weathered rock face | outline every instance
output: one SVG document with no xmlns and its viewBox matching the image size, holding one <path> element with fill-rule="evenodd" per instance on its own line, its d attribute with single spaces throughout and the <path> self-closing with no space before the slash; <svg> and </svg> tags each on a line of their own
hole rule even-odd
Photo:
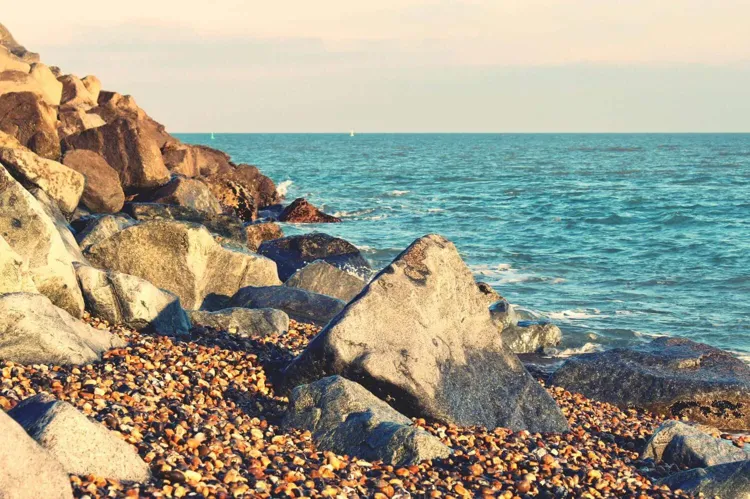
<svg viewBox="0 0 750 499">
<path fill-rule="evenodd" d="M 59 137 L 57 131 L 57 112 L 37 94 L 26 91 L 3 93 L 0 97 L 0 130 L 15 137 L 20 143 L 44 158 L 55 160 L 59 160 L 61 154 Z"/>
<path fill-rule="evenodd" d="M 0 409 L 0 433 L 3 437 L 3 444 L 0 448 L 0 497 L 11 499 L 36 499 L 40 498 L 59 499 L 72 499 L 73 495 L 69 477 L 59 462 L 27 435 L 23 428 L 4 412 Z"/>
<path fill-rule="evenodd" d="M 682 417 L 728 430 L 750 429 L 750 367 L 727 352 L 685 339 L 662 337 L 644 345 L 631 348 L 619 348 L 599 353 L 585 354 L 568 360 L 552 377 L 551 383 L 583 394 L 591 398 L 615 404 L 621 407 L 641 407 L 660 414 Z"/>
<path fill-rule="evenodd" d="M 208 187 L 221 204 L 229 212 L 231 212 L 244 221 L 251 222 L 257 218 L 257 211 L 258 207 L 252 192 L 249 191 L 240 184 L 225 176 L 218 175 L 209 177 L 202 177 L 202 180 Z"/>
<path fill-rule="evenodd" d="M 531 323 L 523 321 L 518 322 L 502 329 L 501 336 L 503 343 L 515 353 L 535 353 L 547 347 L 553 347 L 559 345 L 562 339 L 562 333 L 559 327 L 553 324 L 544 322 L 537 322 Z"/>
<path fill-rule="evenodd" d="M 0 44 L 10 50 L 15 55 L 29 61 L 38 61 L 39 55 L 26 50 L 26 48 L 18 43 L 6 27 L 0 24 Z"/>
<path fill-rule="evenodd" d="M 83 301 L 72 264 L 73 260 L 54 223 L 40 203 L 25 189 L 0 165 L 0 211 L 3 215 L 0 219 L 0 234 L 14 251 L 28 259 L 30 271 L 35 284 L 39 291 L 51 299 L 53 303 L 77 317 L 81 317 L 83 310 Z"/>
<path fill-rule="evenodd" d="M 60 103 L 62 107 L 89 109 L 97 105 L 97 101 L 81 80 L 77 76 L 71 75 L 63 75 L 57 79 L 62 85 L 62 95 Z"/>
<path fill-rule="evenodd" d="M 41 63 L 35 63 L 31 65 L 30 75 L 38 84 L 43 98 L 49 105 L 59 105 L 62 97 L 63 85 L 57 79 L 49 67 Z"/>
<path fill-rule="evenodd" d="M 147 222 L 129 227 L 89 247 L 86 253 L 92 263 L 103 268 L 138 276 L 161 288 L 176 294 L 186 309 L 199 309 L 206 298 L 231 297 L 242 287 L 280 284 L 274 262 L 265 258 L 255 255 L 227 250 L 219 245 L 204 227 L 186 223 L 160 221 Z"/>
<path fill-rule="evenodd" d="M 219 175 L 224 176 L 231 175 L 234 168 L 231 163 L 228 155 L 221 151 L 206 146 L 185 144 L 175 139 L 169 140 L 162 148 L 165 163 L 171 172 L 191 177 Z"/>
<path fill-rule="evenodd" d="M 144 482 L 150 478 L 150 471 L 147 464 L 140 458 L 133 447 L 101 424 L 90 420 L 69 403 L 57 400 L 49 394 L 38 394 L 23 401 L 7 414 L 18 422 L 37 443 L 61 463 L 67 473 L 79 475 L 90 475 L 115 480 L 135 482 Z"/>
<path fill-rule="evenodd" d="M 60 139 L 63 140 L 69 136 L 74 135 L 89 129 L 98 127 L 106 124 L 102 118 L 98 115 L 80 108 L 69 108 L 60 110 L 58 117 L 59 118 L 58 133 Z"/>
<path fill-rule="evenodd" d="M 223 212 L 221 204 L 206 185 L 201 181 L 180 176 L 175 176 L 168 183 L 149 195 L 144 196 L 142 200 L 150 202 L 185 207 L 210 215 L 217 215 Z"/>
<path fill-rule="evenodd" d="M 233 180 L 241 185 L 253 194 L 256 206 L 260 209 L 280 202 L 281 198 L 277 192 L 274 182 L 269 178 L 261 173 L 257 167 L 245 164 L 239 164 L 232 170 L 231 175 Z"/>
<path fill-rule="evenodd" d="M 28 268 L 28 261 L 19 255 L 12 249 L 0 234 L 0 294 L 20 292 L 37 293 L 38 291 L 34 283 Z"/>
<path fill-rule="evenodd" d="M 90 220 L 83 230 L 82 230 L 75 236 L 81 249 L 85 251 L 91 246 L 99 242 L 104 240 L 118 232 L 137 223 L 129 216 L 120 214 L 114 215 L 107 215 Z"/>
<path fill-rule="evenodd" d="M 189 335 L 191 326 L 188 316 L 183 309 L 177 296 L 158 288 L 149 282 L 135 276 L 112 271 L 106 272 L 87 266 L 79 265 L 76 270 L 87 308 L 94 316 L 102 318 L 113 324 L 124 324 L 134 329 L 152 331 L 158 334 L 172 336 L 182 336 Z"/>
<path fill-rule="evenodd" d="M 101 80 L 100 82 L 99 78 L 93 75 L 87 75 L 81 80 L 83 84 L 88 91 L 92 98 L 95 103 L 98 103 L 99 94 L 100 94 L 102 87 Z"/>
<path fill-rule="evenodd" d="M 281 310 L 288 314 L 291 318 L 301 322 L 322 325 L 327 323 L 343 309 L 345 302 L 335 298 L 301 289 L 283 286 L 266 286 L 262 287 L 247 287 L 240 289 L 229 304 L 234 307 L 242 307 L 255 309 L 262 308 L 269 308 Z"/>
<path fill-rule="evenodd" d="M 322 260 L 341 269 L 365 277 L 370 275 L 371 267 L 355 246 L 345 240 L 320 233 L 312 233 L 303 235 L 293 236 L 263 242 L 260 246 L 259 253 L 275 261 L 278 265 L 280 278 L 285 281 L 299 269 L 316 260 Z"/>
<path fill-rule="evenodd" d="M 92 109 L 91 112 L 99 115 L 108 124 L 112 123 L 121 119 L 137 122 L 140 130 L 154 140 L 159 150 L 172 138 L 166 131 L 165 127 L 151 118 L 148 114 L 137 105 L 135 99 L 129 95 L 122 95 L 116 92 L 100 91 L 97 101 L 98 106 Z"/>
<path fill-rule="evenodd" d="M 452 452 L 439 439 L 412 425 L 411 420 L 396 411 L 358 384 L 338 376 L 331 376 L 310 384 L 299 386 L 293 391 L 283 425 L 289 428 L 298 428 L 310 431 L 318 449 L 353 456 L 370 461 L 379 461 L 396 466 L 412 465 L 423 461 L 448 457 Z"/>
<path fill-rule="evenodd" d="M 502 334 L 504 330 L 516 325 L 518 321 L 518 318 L 512 305 L 504 299 L 493 302 L 489 308 L 491 318 L 496 325 L 499 332 Z"/>
<path fill-rule="evenodd" d="M 366 284 L 364 280 L 337 268 L 323 261 L 316 261 L 300 269 L 285 282 L 285 286 L 299 288 L 340 299 L 347 303 L 360 293 Z"/>
<path fill-rule="evenodd" d="M 641 459 L 652 459 L 657 462 L 663 462 L 688 468 L 705 467 L 750 459 L 750 455 L 726 440 L 714 437 L 703 432 L 699 428 L 676 421 L 668 421 L 657 428 L 641 455 Z"/>
<path fill-rule="evenodd" d="M 490 306 L 498 301 L 503 300 L 502 296 L 489 284 L 484 282 L 477 282 L 477 287 L 484 297 L 486 301 L 488 306 Z"/>
<path fill-rule="evenodd" d="M 84 190 L 85 177 L 76 171 L 55 161 L 43 158 L 28 150 L 18 149 L 0 148 L 0 161 L 13 176 L 27 188 L 37 187 L 43 190 L 51 199 L 55 201 L 61 210 L 66 213 L 72 213 L 76 208 Z"/>
<path fill-rule="evenodd" d="M 246 337 L 262 337 L 282 334 L 288 330 L 289 322 L 289 316 L 281 310 L 269 309 L 230 308 L 214 312 L 200 311 L 191 311 L 189 315 L 192 322 L 197 325 L 224 331 Z"/>
<path fill-rule="evenodd" d="M 63 164 L 69 168 L 81 174 L 86 179 L 81 200 L 84 206 L 94 213 L 115 213 L 121 210 L 124 204 L 125 198 L 120 182 L 118 173 L 106 162 L 102 156 L 93 151 L 81 149 L 67 152 L 63 158 Z"/>
<path fill-rule="evenodd" d="M 533 431 L 564 431 L 568 429 L 567 421 L 551 397 L 528 373 L 515 355 L 503 345 L 470 271 L 461 259 L 454 245 L 441 236 L 429 235 L 417 240 L 373 279 L 359 296 L 347 305 L 285 370 L 284 387 L 288 388 L 332 374 L 339 374 L 355 380 L 408 416 L 418 416 L 461 425 L 481 425 L 492 429 L 499 426 Z"/>
<path fill-rule="evenodd" d="M 260 246 L 264 241 L 282 238 L 283 236 L 283 232 L 280 226 L 273 222 L 260 223 L 250 224 L 245 227 L 246 235 L 246 244 L 249 249 L 257 252 Z"/>
<path fill-rule="evenodd" d="M 73 263 L 87 263 L 73 234 L 73 230 L 66 217 L 59 208 L 56 202 L 49 197 L 45 192 L 38 188 L 34 188 L 29 191 L 40 204 L 43 208 L 44 212 L 52 221 L 57 231 L 70 258 Z"/>
<path fill-rule="evenodd" d="M 97 330 L 72 317 L 65 311 L 56 307 L 44 295 L 24 293 L 0 294 L 0 358 L 23 364 L 51 364 L 62 365 L 87 363 L 98 360 L 104 351 L 124 345 L 123 341 L 108 332 Z"/>
<path fill-rule="evenodd" d="M 672 475 L 658 483 L 669 486 L 673 491 L 679 489 L 697 498 L 701 493 L 703 497 L 718 497 L 722 499 L 747 499 L 750 495 L 750 460 L 724 464 L 705 468 L 701 468 L 685 471 Z"/>
<path fill-rule="evenodd" d="M 165 184 L 169 181 L 170 175 L 163 162 L 157 141 L 143 126 L 143 122 L 126 119 L 118 119 L 106 125 L 84 131 L 66 138 L 63 143 L 66 150 L 77 149 L 83 149 L 96 152 L 102 156 L 109 165 L 119 173 L 121 184 L 126 194 L 146 189 L 152 189 Z"/>
<path fill-rule="evenodd" d="M 7 71 L 12 71 L 20 73 L 29 73 L 30 69 L 30 64 L 22 60 L 13 54 L 5 46 L 0 46 L 0 73 Z"/>
<path fill-rule="evenodd" d="M 303 198 L 297 198 L 288 206 L 284 209 L 278 219 L 283 222 L 300 223 L 336 223 L 341 222 L 340 218 L 324 213 Z"/>
<path fill-rule="evenodd" d="M 205 226 L 210 232 L 239 243 L 243 241 L 244 226 L 241 220 L 232 215 L 221 214 L 211 215 L 188 207 L 153 203 L 127 203 L 124 210 L 136 220 L 141 221 L 171 220 L 195 223 Z"/>
</svg>

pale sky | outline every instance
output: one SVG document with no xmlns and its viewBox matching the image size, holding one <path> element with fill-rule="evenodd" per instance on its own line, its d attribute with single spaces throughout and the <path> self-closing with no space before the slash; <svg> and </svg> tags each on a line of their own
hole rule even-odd
<svg viewBox="0 0 750 499">
<path fill-rule="evenodd" d="M 96 74 L 107 89 L 132 94 L 146 111 L 174 132 L 342 132 L 353 128 L 361 132 L 629 132 L 750 131 L 750 0 L 412 0 L 346 1 L 138 0 L 104 2 L 44 0 L 28 3 L 0 0 L 0 19 L 26 48 L 42 53 L 42 61 L 78 75 Z"/>
</svg>

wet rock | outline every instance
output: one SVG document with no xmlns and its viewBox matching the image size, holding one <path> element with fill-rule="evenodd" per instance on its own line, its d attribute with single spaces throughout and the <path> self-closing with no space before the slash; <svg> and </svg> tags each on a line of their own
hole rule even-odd
<svg viewBox="0 0 750 499">
<path fill-rule="evenodd" d="M 55 161 L 43 158 L 28 150 L 18 149 L 0 148 L 0 161 L 13 176 L 27 188 L 38 187 L 47 193 L 57 204 L 64 213 L 72 213 L 76 208 L 84 190 L 85 177 L 76 171 Z"/>
<path fill-rule="evenodd" d="M 38 292 L 28 268 L 28 261 L 19 255 L 12 249 L 0 234 L 0 295 L 8 293 L 23 292 L 34 293 Z"/>
<path fill-rule="evenodd" d="M 285 427 L 309 430 L 318 449 L 331 451 L 371 461 L 381 461 L 396 466 L 406 466 L 429 460 L 448 457 L 452 451 L 437 438 L 412 425 L 411 420 L 396 411 L 373 395 L 360 385 L 339 376 L 331 376 L 310 384 L 295 388 L 290 398 L 290 403 L 283 423 Z"/>
<path fill-rule="evenodd" d="M 0 130 L 15 137 L 20 143 L 42 157 L 57 161 L 61 156 L 60 142 L 57 130 L 57 114 L 54 108 L 44 101 L 38 94 L 21 89 L 6 94 L 0 90 Z"/>
<path fill-rule="evenodd" d="M 283 237 L 283 232 L 280 226 L 273 222 L 262 222 L 247 225 L 245 228 L 246 234 L 246 246 L 252 251 L 258 251 L 259 247 L 264 241 L 282 238 Z"/>
<path fill-rule="evenodd" d="M 190 334 L 191 324 L 176 295 L 160 289 L 149 282 L 138 277 L 113 271 L 105 272 L 88 266 L 77 265 L 77 274 L 87 308 L 93 315 L 114 324 L 122 324 L 137 330 L 144 330 L 168 336 L 185 336 Z"/>
<path fill-rule="evenodd" d="M 196 223 L 204 226 L 212 233 L 236 242 L 243 247 L 244 226 L 241 220 L 232 215 L 220 214 L 210 214 L 184 206 L 168 205 L 153 203 L 128 203 L 123 210 L 136 220 L 141 221 L 172 220 Z"/>
<path fill-rule="evenodd" d="M 137 224 L 138 223 L 126 214 L 115 214 L 96 217 L 89 220 L 85 228 L 76 235 L 76 239 L 80 247 L 84 252 L 93 245 L 104 240 L 118 232 L 126 228 Z"/>
<path fill-rule="evenodd" d="M 562 339 L 562 333 L 559 327 L 551 323 L 542 321 L 517 321 L 517 323 L 509 325 L 502 330 L 501 335 L 502 340 L 514 353 L 534 353 L 548 347 L 553 347 L 559 345 Z"/>
<path fill-rule="evenodd" d="M 39 292 L 50 298 L 54 304 L 64 309 L 76 317 L 81 317 L 83 310 L 83 301 L 72 264 L 73 260 L 55 224 L 39 201 L 25 189 L 0 164 L 0 211 L 3 215 L 0 219 L 0 233 L 14 252 L 28 259 L 30 273 Z"/>
<path fill-rule="evenodd" d="M 63 310 L 56 307 L 44 295 L 25 293 L 0 294 L 0 358 L 22 364 L 54 364 L 58 365 L 83 364 L 98 360 L 104 351 L 124 345 L 123 341 L 108 332 L 97 330 L 76 319 Z"/>
<path fill-rule="evenodd" d="M 340 218 L 324 213 L 303 198 L 297 198 L 288 206 L 284 209 L 279 217 L 279 221 L 294 223 L 336 223 L 341 222 Z"/>
<path fill-rule="evenodd" d="M 415 241 L 368 284 L 364 291 L 323 329 L 285 370 L 284 387 L 288 388 L 333 374 L 338 374 L 356 380 L 379 397 L 407 416 L 422 417 L 459 425 L 481 425 L 489 428 L 502 427 L 540 432 L 568 430 L 567 421 L 551 397 L 528 373 L 515 355 L 501 341 L 470 270 L 461 259 L 454 245 L 441 236 L 429 235 Z"/>
<path fill-rule="evenodd" d="M 668 421 L 659 427 L 648 442 L 645 449 L 641 454 L 641 459 L 652 459 L 656 462 L 663 462 L 677 465 L 683 468 L 689 468 L 704 467 L 750 459 L 750 455 L 730 442 L 710 435 L 693 426 L 677 421 Z"/>
<path fill-rule="evenodd" d="M 150 477 L 149 467 L 138 455 L 134 448 L 100 423 L 92 421 L 67 402 L 60 401 L 47 394 L 39 394 L 24 400 L 7 414 L 20 424 L 35 441 L 61 463 L 66 472 L 77 475 L 90 475 L 115 480 L 133 482 L 146 482 Z"/>
<path fill-rule="evenodd" d="M 283 286 L 264 286 L 260 287 L 247 287 L 240 289 L 229 304 L 234 307 L 242 307 L 254 309 L 263 308 L 270 308 L 284 311 L 293 319 L 301 322 L 321 325 L 327 323 L 343 309 L 345 302 L 335 298 L 301 289 Z"/>
<path fill-rule="evenodd" d="M 199 309 L 206 299 L 234 296 L 238 290 L 247 286 L 280 285 L 274 261 L 253 254 L 231 251 L 221 247 L 204 227 L 188 223 L 168 221 L 143 222 L 129 227 L 89 247 L 85 254 L 94 265 L 110 270 L 114 270 L 143 278 L 160 288 L 167 290 L 177 295 L 186 309 Z"/>
<path fill-rule="evenodd" d="M 85 179 L 85 184 L 81 200 L 85 207 L 94 213 L 115 213 L 121 210 L 124 204 L 125 198 L 120 182 L 118 173 L 106 162 L 102 156 L 95 152 L 81 149 L 69 151 L 64 156 L 62 161 L 64 165 L 83 175 Z"/>
<path fill-rule="evenodd" d="M 516 325 L 518 318 L 512 305 L 506 299 L 501 299 L 492 303 L 489 308 L 491 317 L 496 326 L 501 335 L 505 329 Z"/>
<path fill-rule="evenodd" d="M 681 472 L 670 476 L 660 481 L 659 484 L 668 486 L 673 490 L 679 489 L 688 494 L 697 497 L 701 494 L 705 497 L 719 497 L 723 499 L 747 499 L 750 495 L 750 461 L 741 461 L 728 463 L 705 468 L 699 468 Z"/>
<path fill-rule="evenodd" d="M 0 409 L 0 432 L 4 441 L 0 447 L 0 496 L 9 499 L 36 499 L 40 498 L 57 499 L 72 499 L 73 495 L 68 475 L 58 461 L 29 437 L 22 427 Z"/>
<path fill-rule="evenodd" d="M 283 334 L 289 328 L 289 316 L 281 310 L 269 309 L 228 308 L 213 312 L 203 311 L 191 311 L 189 315 L 192 323 L 199 326 L 210 327 L 217 330 L 225 331 L 245 337 L 262 337 Z"/>
<path fill-rule="evenodd" d="M 339 269 L 323 261 L 314 261 L 296 272 L 285 282 L 284 286 L 299 288 L 340 299 L 347 303 L 360 293 L 366 284 L 364 280 L 359 277 Z"/>
<path fill-rule="evenodd" d="M 189 208 L 210 215 L 217 215 L 223 212 L 221 205 L 208 187 L 201 181 L 180 176 L 175 176 L 168 183 L 149 195 L 142 196 L 143 201 L 177 206 Z"/>
<path fill-rule="evenodd" d="M 290 236 L 263 242 L 258 250 L 259 254 L 263 255 L 275 261 L 278 266 L 280 278 L 285 281 L 298 270 L 316 260 L 322 260 L 341 269 L 366 278 L 371 274 L 371 267 L 356 247 L 345 240 L 321 233 L 313 233 L 304 235 Z"/>
<path fill-rule="evenodd" d="M 552 383 L 583 394 L 589 397 L 625 407 L 641 407 L 659 414 L 679 417 L 729 430 L 750 429 L 750 367 L 728 352 L 686 339 L 663 337 L 646 344 L 630 348 L 619 348 L 599 353 L 585 354 L 568 360 L 553 376 Z"/>
</svg>

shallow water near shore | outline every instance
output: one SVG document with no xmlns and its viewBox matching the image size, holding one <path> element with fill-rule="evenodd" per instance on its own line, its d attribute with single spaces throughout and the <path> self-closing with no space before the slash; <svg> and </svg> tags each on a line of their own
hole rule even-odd
<svg viewBox="0 0 750 499">
<path fill-rule="evenodd" d="M 642 342 L 655 335 L 682 336 L 736 352 L 750 362 L 750 134 L 527 135 L 523 134 L 362 134 L 351 137 L 346 134 L 216 134 L 179 134 L 181 140 L 223 149 L 236 161 L 254 164 L 286 191 L 288 201 L 301 196 L 347 223 L 283 227 L 287 235 L 319 230 L 350 240 L 380 269 L 417 237 L 434 231 L 452 239 L 478 279 L 491 283 L 509 301 L 559 325 L 564 332 L 563 354 Z"/>
</svg>

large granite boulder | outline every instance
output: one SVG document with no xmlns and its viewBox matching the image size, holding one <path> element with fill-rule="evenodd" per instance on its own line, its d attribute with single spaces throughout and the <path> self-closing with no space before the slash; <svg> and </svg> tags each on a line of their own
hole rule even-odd
<svg viewBox="0 0 750 499">
<path fill-rule="evenodd" d="M 282 238 L 283 237 L 283 232 L 280 226 L 273 222 L 263 222 L 250 224 L 245 226 L 246 240 L 246 245 L 249 250 L 257 252 L 260 246 L 264 241 Z"/>
<path fill-rule="evenodd" d="M 44 295 L 25 293 L 11 293 L 0 296 L 0 359 L 25 364 L 50 364 L 61 365 L 89 363 L 99 359 L 102 353 L 112 348 L 123 346 L 124 342 L 110 333 L 92 328 L 61 309 L 56 307 Z"/>
<path fill-rule="evenodd" d="M 340 218 L 326 214 L 311 204 L 305 198 L 297 198 L 288 206 L 282 211 L 279 217 L 279 221 L 294 223 L 338 223 L 342 221 Z"/>
<path fill-rule="evenodd" d="M 37 293 L 38 291 L 34 283 L 28 267 L 28 261 L 16 253 L 0 234 L 0 294 L 20 292 Z"/>
<path fill-rule="evenodd" d="M 20 425 L 0 409 L 0 434 L 2 434 L 2 445 L 0 445 L 0 496 L 4 499 L 72 499 L 73 495 L 69 477 L 59 462 L 31 438 Z"/>
<path fill-rule="evenodd" d="M 165 127 L 151 118 L 145 111 L 138 106 L 134 98 L 129 95 L 122 95 L 116 92 L 104 91 L 100 91 L 97 100 L 98 106 L 91 109 L 91 112 L 99 115 L 108 125 L 122 119 L 133 122 L 137 122 L 139 131 L 145 135 L 147 135 L 156 142 L 157 148 L 161 149 L 172 138 L 166 131 Z"/>
<path fill-rule="evenodd" d="M 281 310 L 288 314 L 291 318 L 299 322 L 323 325 L 327 323 L 343 309 L 345 302 L 332 297 L 297 288 L 282 286 L 265 286 L 261 287 L 247 287 L 240 289 L 230 302 L 230 306 L 256 309 L 269 308 Z"/>
<path fill-rule="evenodd" d="M 0 161 L 13 176 L 27 188 L 37 187 L 46 192 L 49 197 L 54 200 L 62 211 L 69 214 L 76 209 L 84 191 L 85 177 L 76 171 L 55 161 L 41 157 L 31 151 L 19 149 L 0 148 Z"/>
<path fill-rule="evenodd" d="M 61 140 L 89 129 L 105 125 L 106 123 L 99 115 L 81 108 L 66 108 L 59 111 L 58 135 Z"/>
<path fill-rule="evenodd" d="M 58 80 L 50 68 L 44 64 L 40 63 L 33 63 L 31 67 L 29 74 L 37 83 L 43 99 L 49 104 L 54 106 L 59 105 L 62 97 L 63 85 Z"/>
<path fill-rule="evenodd" d="M 219 310 L 214 312 L 202 311 L 190 311 L 189 316 L 194 325 L 212 328 L 245 337 L 262 337 L 282 334 L 288 330 L 289 324 L 289 316 L 281 310 L 269 309 L 251 309 L 238 307 Z"/>
<path fill-rule="evenodd" d="M 84 206 L 93 213 L 115 213 L 120 211 L 124 204 L 125 198 L 118 174 L 104 159 L 101 155 L 93 151 L 81 149 L 68 151 L 64 156 L 62 161 L 65 166 L 81 174 L 86 179 L 81 200 Z"/>
<path fill-rule="evenodd" d="M 72 227 L 68 222 L 66 215 L 60 209 L 58 205 L 53 199 L 48 196 L 46 192 L 38 188 L 34 188 L 29 191 L 40 204 L 43 208 L 44 212 L 52 221 L 73 263 L 81 263 L 88 264 L 75 238 Z"/>
<path fill-rule="evenodd" d="M 237 242 L 241 245 L 243 241 L 244 225 L 241 220 L 232 215 L 224 214 L 210 214 L 184 206 L 168 205 L 153 203 L 127 203 L 123 211 L 130 215 L 136 220 L 141 222 L 163 220 L 171 220 L 195 223 L 202 225 L 212 233 Z"/>
<path fill-rule="evenodd" d="M 436 437 L 414 426 L 410 419 L 399 413 L 358 384 L 338 376 L 331 376 L 312 383 L 295 388 L 290 398 L 290 403 L 283 422 L 286 428 L 298 428 L 310 431 L 317 448 L 372 461 L 380 461 L 395 466 L 415 465 L 422 461 L 445 458 L 451 454 L 451 450 Z"/>
<path fill-rule="evenodd" d="M 321 233 L 312 233 L 303 235 L 290 236 L 263 242 L 258 249 L 258 253 L 276 261 L 279 271 L 279 276 L 284 282 L 298 270 L 316 260 L 322 260 L 339 268 L 363 277 L 368 277 L 371 272 L 370 265 L 355 246 L 345 240 Z"/>
<path fill-rule="evenodd" d="M 15 137 L 20 143 L 44 158 L 55 160 L 59 160 L 61 153 L 60 142 L 57 130 L 57 112 L 51 105 L 47 103 L 38 94 L 20 89 L 18 91 L 0 94 L 0 130 Z"/>
<path fill-rule="evenodd" d="M 199 309 L 206 299 L 220 299 L 234 296 L 237 291 L 247 286 L 260 286 L 280 284 L 275 263 L 268 259 L 252 254 L 228 250 L 219 245 L 205 228 L 195 224 L 167 221 L 143 222 L 129 227 L 89 247 L 85 253 L 95 266 L 137 276 L 177 295 L 186 309 Z"/>
<path fill-rule="evenodd" d="M 102 84 L 98 77 L 92 75 L 88 75 L 81 79 L 83 84 L 93 99 L 94 102 L 98 104 L 98 100 L 102 89 Z"/>
<path fill-rule="evenodd" d="M 230 175 L 234 168 L 230 161 L 230 157 L 226 153 L 206 146 L 185 144 L 173 138 L 162 147 L 162 153 L 166 165 L 171 172 L 189 177 L 220 175 Z"/>
<path fill-rule="evenodd" d="M 662 480 L 658 484 L 667 486 L 674 490 L 680 490 L 694 497 L 703 497 L 727 499 L 748 499 L 750 495 L 750 460 L 718 465 L 706 468 L 699 468 L 677 473 Z"/>
<path fill-rule="evenodd" d="M 704 467 L 750 459 L 750 455 L 727 440 L 716 438 L 704 432 L 700 428 L 677 421 L 668 421 L 657 428 L 641 454 L 641 459 L 652 459 L 656 462 L 664 462 L 668 464 L 674 464 L 684 468 Z"/>
<path fill-rule="evenodd" d="M 662 415 L 679 417 L 729 430 L 750 429 L 750 366 L 725 351 L 686 339 L 661 337 L 646 344 L 629 348 L 619 348 L 599 353 L 584 354 L 570 359 L 552 376 L 551 383 L 583 394 L 591 398 L 615 404 L 621 407 L 640 407 Z"/>
<path fill-rule="evenodd" d="M 296 272 L 285 282 L 284 286 L 300 288 L 316 293 L 330 296 L 348 302 L 360 293 L 366 284 L 364 280 L 359 277 L 344 271 L 324 261 L 314 261 Z"/>
<path fill-rule="evenodd" d="M 72 264 L 74 259 L 69 252 L 54 222 L 47 213 L 44 207 L 0 165 L 0 214 L 0 234 L 14 251 L 28 260 L 30 273 L 39 292 L 49 297 L 53 303 L 77 317 L 83 314 L 83 299 L 79 289 Z"/>
<path fill-rule="evenodd" d="M 129 216 L 125 214 L 115 214 L 111 215 L 99 216 L 90 219 L 82 230 L 76 234 L 76 239 L 81 249 L 85 252 L 91 246 L 108 238 L 118 232 L 126 228 L 137 224 L 137 222 Z"/>
<path fill-rule="evenodd" d="M 18 422 L 35 441 L 61 463 L 66 472 L 77 475 L 91 475 L 113 480 L 132 482 L 146 482 L 150 477 L 150 471 L 148 466 L 138 455 L 135 448 L 100 423 L 91 420 L 69 403 L 57 400 L 50 395 L 42 393 L 24 400 L 7 414 Z"/>
<path fill-rule="evenodd" d="M 97 101 L 83 82 L 76 75 L 62 75 L 57 79 L 62 85 L 62 94 L 60 104 L 62 108 L 75 108 L 90 109 L 97 105 Z"/>
<path fill-rule="evenodd" d="M 210 215 L 217 215 L 223 212 L 221 204 L 206 185 L 199 180 L 188 178 L 181 176 L 174 176 L 169 182 L 154 192 L 141 197 L 143 201 L 171 205 L 189 208 Z"/>
<path fill-rule="evenodd" d="M 283 387 L 288 389 L 332 374 L 339 374 L 357 381 L 407 416 L 423 417 L 464 426 L 481 425 L 489 428 L 502 427 L 540 432 L 562 432 L 568 429 L 567 421 L 549 394 L 529 374 L 515 355 L 501 341 L 470 271 L 451 242 L 438 235 L 428 235 L 417 240 L 374 278 L 359 295 L 314 338 L 305 350 L 285 369 Z"/>
<path fill-rule="evenodd" d="M 126 193 L 133 193 L 158 187 L 167 183 L 170 179 L 170 175 L 163 162 L 157 141 L 144 126 L 144 122 L 122 118 L 103 126 L 86 130 L 64 139 L 63 144 L 66 151 L 74 149 L 82 149 L 94 151 L 101 155 L 109 165 L 119 173 L 121 184 Z"/>
<path fill-rule="evenodd" d="M 79 264 L 76 268 L 79 281 L 88 310 L 95 316 L 106 320 L 113 324 L 122 324 L 137 330 L 144 330 L 170 336 L 189 336 L 191 326 L 190 321 L 177 296 L 158 288 L 149 282 L 138 277 L 113 271 L 106 272 Z"/>
</svg>

